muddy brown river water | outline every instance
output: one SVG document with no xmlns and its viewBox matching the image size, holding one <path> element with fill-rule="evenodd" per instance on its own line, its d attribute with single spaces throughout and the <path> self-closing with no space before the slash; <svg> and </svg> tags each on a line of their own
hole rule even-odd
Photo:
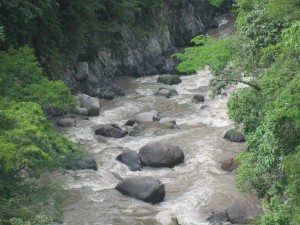
<svg viewBox="0 0 300 225">
<path fill-rule="evenodd" d="M 144 77 L 140 78 L 120 77 L 116 81 L 126 92 L 125 97 L 118 97 L 110 101 L 101 100 L 101 114 L 97 117 L 92 117 L 88 120 L 78 120 L 76 127 L 65 129 L 66 134 L 72 141 L 80 146 L 95 158 L 98 165 L 98 171 L 86 170 L 74 172 L 70 171 L 66 175 L 53 174 L 52 179 L 63 179 L 67 184 L 68 193 L 63 205 L 64 225 L 151 225 L 158 224 L 155 220 L 155 216 L 162 211 L 170 211 L 177 216 L 179 223 L 183 225 L 194 225 L 207 224 L 206 219 L 213 210 L 223 210 L 235 201 L 245 198 L 237 190 L 235 186 L 234 175 L 221 169 L 221 161 L 237 155 L 243 150 L 243 144 L 232 143 L 222 138 L 224 133 L 233 126 L 226 113 L 226 105 L 228 97 L 219 96 L 213 99 L 209 96 L 212 91 L 209 82 L 211 74 L 207 68 L 192 76 L 181 76 L 182 83 L 174 86 L 179 94 L 169 99 L 154 94 L 164 84 L 156 83 L 158 76 Z M 185 152 L 185 162 L 173 168 L 155 168 L 145 167 L 142 171 L 134 172 L 130 171 L 128 167 L 115 159 L 122 151 L 122 146 L 138 151 L 145 143 L 161 141 L 177 145 Z M 93 127 L 98 124 L 115 123 L 122 127 L 128 119 L 141 112 L 151 111 L 156 109 L 160 116 L 174 119 L 178 125 L 178 129 L 166 129 L 160 123 L 141 124 L 142 131 L 138 137 L 127 136 L 120 139 L 107 138 L 106 141 L 100 140 L 94 135 Z M 123 195 L 114 189 L 120 180 L 139 175 L 152 176 L 157 178 L 165 184 L 166 196 L 163 202 L 153 205 Z M 217 28 L 208 32 L 208 36 L 221 36 L 233 32 L 233 16 L 219 17 L 224 29 Z M 204 103 L 192 103 L 193 94 L 202 94 L 205 98 Z M 238 88 L 233 86 L 231 92 Z"/>
</svg>

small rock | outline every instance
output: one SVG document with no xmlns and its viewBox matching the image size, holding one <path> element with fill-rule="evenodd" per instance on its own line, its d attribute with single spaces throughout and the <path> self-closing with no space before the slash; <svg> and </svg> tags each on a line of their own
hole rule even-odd
<svg viewBox="0 0 300 225">
<path fill-rule="evenodd" d="M 221 168 L 226 171 L 231 172 L 233 172 L 237 167 L 238 169 L 238 163 L 235 162 L 233 158 L 229 158 L 231 159 L 228 159 L 222 162 L 222 164 Z"/>
<path fill-rule="evenodd" d="M 88 157 L 84 157 L 78 160 L 71 160 L 68 164 L 67 162 L 66 168 L 69 169 L 76 170 L 91 169 L 97 171 L 97 165 L 95 159 L 93 157 L 87 156 Z"/>
<path fill-rule="evenodd" d="M 166 75 L 159 76 L 157 82 L 166 84 L 167 85 L 173 85 L 178 84 L 182 82 L 179 76 L 177 75 L 168 75 L 170 74 Z"/>
<path fill-rule="evenodd" d="M 59 120 L 58 119 L 57 125 L 61 127 L 71 127 L 75 126 L 76 120 L 75 122 L 75 118 L 63 118 Z"/>
<path fill-rule="evenodd" d="M 204 96 L 199 94 L 197 94 L 193 96 L 193 98 L 192 102 L 196 103 L 200 102 L 204 102 Z"/>
<path fill-rule="evenodd" d="M 99 116 L 100 112 L 100 106 L 99 99 L 94 97 L 89 96 L 84 94 L 79 94 L 79 99 L 81 104 L 80 105 L 81 108 L 86 108 L 88 111 L 88 116 Z"/>
<path fill-rule="evenodd" d="M 95 134 L 97 135 L 101 135 L 105 137 L 120 138 L 125 136 L 128 132 L 123 130 L 118 126 L 114 124 L 105 124 L 103 125 L 99 125 L 97 129 L 95 130 Z"/>
<path fill-rule="evenodd" d="M 138 171 L 142 170 L 142 167 L 141 162 L 139 156 L 137 152 L 129 149 L 125 149 L 122 154 L 118 155 L 116 159 L 122 162 L 127 165 L 130 169 L 132 171 Z"/>
<path fill-rule="evenodd" d="M 88 115 L 88 110 L 85 108 L 76 107 L 73 109 L 73 113 L 77 115 L 81 115 L 86 116 Z"/>
</svg>

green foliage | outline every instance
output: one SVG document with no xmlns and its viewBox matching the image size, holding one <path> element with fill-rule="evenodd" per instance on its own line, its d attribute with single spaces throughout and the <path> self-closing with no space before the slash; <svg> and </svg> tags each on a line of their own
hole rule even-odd
<svg viewBox="0 0 300 225">
<path fill-rule="evenodd" d="M 60 111 L 64 112 L 75 105 L 75 99 L 71 96 L 70 91 L 61 81 L 51 81 L 44 77 L 32 50 L 28 47 L 24 47 L 17 50 L 11 49 L 7 52 L 0 52 L 0 94 L 9 98 L 10 99 L 20 101 L 33 101 L 41 105 L 44 111 L 51 115 L 55 112 Z"/>
<path fill-rule="evenodd" d="M 225 0 L 209 0 L 210 4 L 216 7 L 220 7 L 224 1 Z"/>
<path fill-rule="evenodd" d="M 202 69 L 208 64 L 213 71 L 218 71 L 224 68 L 231 58 L 232 52 L 232 40 L 230 37 L 219 40 L 215 40 L 211 38 L 207 38 L 203 36 L 200 36 L 193 39 L 193 42 L 198 45 L 194 47 L 186 48 L 184 53 L 178 53 L 172 56 L 182 61 L 176 68 L 179 72 L 187 74 L 193 73 L 197 70 Z"/>
<path fill-rule="evenodd" d="M 35 184 L 33 179 L 38 177 L 45 172 L 55 170 L 60 166 L 64 166 L 61 157 L 82 157 L 83 153 L 76 146 L 60 133 L 56 132 L 47 120 L 46 114 L 52 115 L 58 112 L 62 112 L 66 111 L 76 103 L 68 88 L 60 81 L 50 81 L 44 76 L 31 48 L 24 47 L 17 50 L 10 49 L 6 52 L 0 52 L 0 216 L 1 224 L 50 224 L 53 219 L 60 220 L 61 215 L 59 211 L 56 207 L 58 201 L 54 194 L 60 190 L 56 188 L 42 187 Z"/>
</svg>

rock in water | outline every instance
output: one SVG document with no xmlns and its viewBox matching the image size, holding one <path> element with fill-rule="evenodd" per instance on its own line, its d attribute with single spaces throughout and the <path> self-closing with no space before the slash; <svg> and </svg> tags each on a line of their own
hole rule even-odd
<svg viewBox="0 0 300 225">
<path fill-rule="evenodd" d="M 58 119 L 57 125 L 61 127 L 71 127 L 75 126 L 76 120 L 75 122 L 75 118 L 63 118 L 59 120 Z"/>
<path fill-rule="evenodd" d="M 115 124 L 103 124 L 105 125 L 101 125 L 95 130 L 95 134 L 98 135 L 100 135 L 105 137 L 120 138 L 125 136 L 128 132 L 123 130 L 118 126 Z"/>
<path fill-rule="evenodd" d="M 116 187 L 117 190 L 123 194 L 135 198 L 139 199 L 145 202 L 150 202 L 153 204 L 161 202 L 164 199 L 165 195 L 165 189 L 164 184 L 163 184 L 157 179 L 152 177 L 144 176 L 139 176 L 137 177 L 133 177 L 120 182 L 118 184 Z"/>
<path fill-rule="evenodd" d="M 232 172 L 236 169 L 238 168 L 238 163 L 236 162 L 235 161 L 233 158 L 230 158 L 222 162 L 222 164 L 221 168 L 226 171 L 231 172 Z"/>
<path fill-rule="evenodd" d="M 232 142 L 244 142 L 245 140 L 245 136 L 239 131 L 235 129 L 231 129 L 229 130 L 225 133 L 225 134 L 223 138 L 228 140 Z"/>
<path fill-rule="evenodd" d="M 158 112 L 154 110 L 147 112 L 143 112 L 136 115 L 131 119 L 130 119 L 126 122 L 125 126 L 133 126 L 135 122 L 142 123 L 148 123 L 152 122 L 157 118 L 158 114 Z"/>
<path fill-rule="evenodd" d="M 193 98 L 192 102 L 196 103 L 200 102 L 204 102 L 204 96 L 199 94 L 197 94 L 193 96 Z"/>
<path fill-rule="evenodd" d="M 179 76 L 177 75 L 171 75 L 167 74 L 169 75 L 163 75 L 159 77 L 158 78 L 157 82 L 162 83 L 168 85 L 173 85 L 178 84 L 182 82 Z"/>
<path fill-rule="evenodd" d="M 123 151 L 123 153 L 117 156 L 117 160 L 121 161 L 129 167 L 131 171 L 137 171 L 142 170 L 142 167 L 141 162 L 139 156 L 137 152 L 129 149 L 127 149 Z"/>
<path fill-rule="evenodd" d="M 98 98 L 92 97 L 84 94 L 80 94 L 79 96 L 79 100 L 81 104 L 80 107 L 82 108 L 86 108 L 88 111 L 88 116 L 99 116 L 100 112 L 100 104 Z"/>
<path fill-rule="evenodd" d="M 94 158 L 89 156 L 87 156 L 77 160 L 71 160 L 68 164 L 67 162 L 66 168 L 69 169 L 76 170 L 91 169 L 97 171 L 97 166 L 96 162 Z"/>
<path fill-rule="evenodd" d="M 142 147 L 139 151 L 139 156 L 142 163 L 142 165 L 146 166 L 159 167 L 173 167 L 178 164 L 182 163 L 184 160 L 184 154 L 182 150 L 177 146 L 164 143 L 151 143 Z"/>
</svg>

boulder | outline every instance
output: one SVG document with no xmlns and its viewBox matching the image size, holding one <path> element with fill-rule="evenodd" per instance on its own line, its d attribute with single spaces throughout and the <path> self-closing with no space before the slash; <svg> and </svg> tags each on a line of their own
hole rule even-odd
<svg viewBox="0 0 300 225">
<path fill-rule="evenodd" d="M 207 221 L 211 223 L 216 223 L 220 222 L 220 223 L 224 222 L 228 222 L 228 217 L 226 212 L 222 211 L 220 212 L 213 212 L 213 216 L 212 214 L 211 216 L 207 218 Z"/>
<path fill-rule="evenodd" d="M 226 210 L 229 221 L 233 224 L 249 224 L 252 218 L 256 218 L 261 216 L 262 215 L 262 211 L 260 207 L 252 203 L 244 201 L 239 201 L 234 203 Z"/>
<path fill-rule="evenodd" d="M 233 172 L 237 167 L 238 169 L 238 163 L 235 162 L 233 158 L 230 158 L 222 162 L 222 164 L 221 168 L 226 171 L 231 172 Z"/>
<path fill-rule="evenodd" d="M 171 87 L 161 87 L 158 92 L 156 92 L 157 95 L 161 95 L 167 98 L 169 98 L 173 96 L 178 95 L 178 93 L 175 88 Z"/>
<path fill-rule="evenodd" d="M 88 110 L 85 108 L 76 107 L 73 109 L 73 113 L 77 115 L 81 115 L 86 116 L 88 115 Z"/>
<path fill-rule="evenodd" d="M 155 216 L 155 220 L 161 225 L 179 225 L 178 219 L 177 219 L 176 215 L 169 210 L 165 211 L 162 211 L 160 212 Z"/>
<path fill-rule="evenodd" d="M 142 123 L 147 123 L 152 122 L 156 119 L 158 115 L 157 111 L 154 110 L 152 111 L 140 113 L 136 115 L 131 119 L 126 122 L 125 126 L 133 126 L 135 122 Z"/>
<path fill-rule="evenodd" d="M 123 130 L 118 126 L 115 124 L 105 124 L 103 125 L 99 125 L 95 131 L 95 132 L 96 135 L 100 135 L 105 137 L 120 138 L 125 136 L 128 132 Z"/>
<path fill-rule="evenodd" d="M 193 98 L 192 102 L 196 103 L 200 102 L 204 102 L 204 96 L 199 94 L 195 94 L 193 97 Z"/>
<path fill-rule="evenodd" d="M 76 66 L 75 70 L 76 68 L 75 78 L 77 81 L 81 81 L 86 79 L 88 77 L 89 67 L 87 62 L 78 62 L 77 61 Z"/>
<path fill-rule="evenodd" d="M 123 194 L 135 198 L 139 199 L 145 202 L 150 202 L 153 204 L 161 202 L 164 199 L 165 195 L 165 189 L 164 184 L 163 184 L 157 179 L 152 177 L 144 176 L 139 176 L 135 177 L 132 177 L 118 183 L 116 187 L 117 190 Z"/>
<path fill-rule="evenodd" d="M 71 160 L 71 161 L 67 163 L 66 168 L 69 169 L 76 170 L 91 169 L 97 171 L 97 166 L 96 162 L 94 158 L 90 156 L 86 156 L 78 160 Z"/>
<path fill-rule="evenodd" d="M 142 167 L 141 162 L 139 156 L 137 152 L 129 149 L 125 149 L 122 154 L 118 155 L 116 159 L 122 162 L 127 165 L 130 169 L 132 171 L 138 171 L 142 170 Z"/>
<path fill-rule="evenodd" d="M 99 116 L 100 112 L 100 104 L 98 98 L 89 96 L 84 94 L 80 94 L 79 98 L 80 102 L 80 107 L 82 108 L 86 108 L 88 111 L 88 116 Z"/>
<path fill-rule="evenodd" d="M 177 75 L 171 75 L 167 74 L 169 75 L 163 75 L 159 76 L 157 82 L 162 83 L 168 85 L 174 85 L 178 84 L 182 82 L 179 76 Z"/>
<path fill-rule="evenodd" d="M 57 125 L 61 127 L 71 127 L 75 126 L 76 120 L 75 122 L 75 118 L 63 118 L 57 121 Z"/>
<path fill-rule="evenodd" d="M 182 150 L 177 146 L 165 143 L 151 143 L 142 147 L 139 151 L 139 156 L 142 163 L 142 165 L 146 166 L 157 167 L 173 167 L 178 164 L 182 163 L 184 160 L 184 154 Z"/>
<path fill-rule="evenodd" d="M 223 138 L 228 140 L 232 142 L 244 142 L 245 140 L 245 136 L 239 131 L 235 129 L 231 129 L 229 130 L 225 133 L 225 134 Z"/>
</svg>

